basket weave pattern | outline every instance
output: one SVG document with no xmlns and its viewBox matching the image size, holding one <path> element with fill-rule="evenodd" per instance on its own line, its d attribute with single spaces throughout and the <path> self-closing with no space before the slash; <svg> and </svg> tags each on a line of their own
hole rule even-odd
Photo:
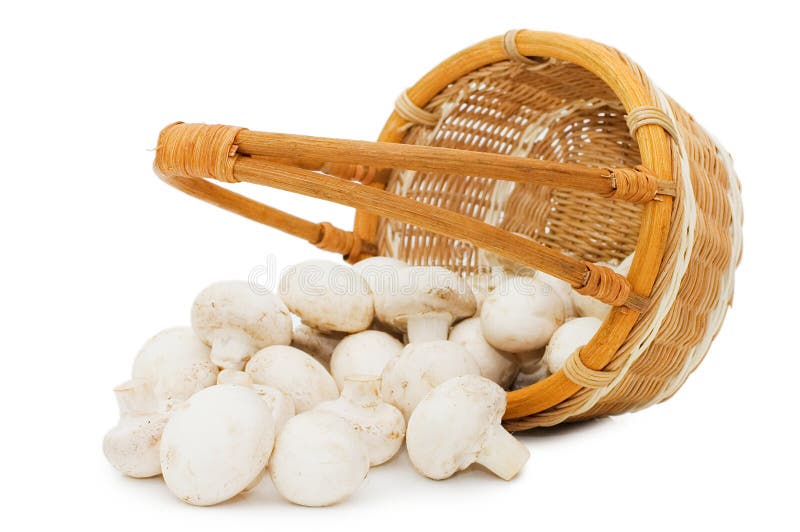
<svg viewBox="0 0 800 532">
<path fill-rule="evenodd" d="M 651 304 L 625 342 L 603 371 L 617 377 L 601 388 L 585 388 L 562 403 L 541 412 L 506 422 L 509 427 L 517 430 L 637 410 L 671 397 L 701 361 L 721 323 L 732 293 L 732 275 L 741 253 L 741 215 L 737 180 L 728 154 L 709 137 L 683 109 L 652 86 L 638 67 L 625 58 L 632 69 L 636 70 L 677 126 L 678 138 L 672 138 L 677 182 L 684 184 L 675 202 L 667 255 L 652 295 Z M 634 166 L 641 163 L 636 142 L 629 132 L 623 105 L 600 79 L 578 65 L 552 60 L 538 66 L 509 61 L 494 63 L 456 81 L 431 100 L 424 110 L 441 118 L 435 125 L 410 125 L 403 142 L 497 153 L 600 167 Z M 621 260 L 635 249 L 641 217 L 641 205 L 607 199 L 590 192 L 553 189 L 537 185 L 400 170 L 393 172 L 386 188 L 394 193 L 473 216 L 590 262 Z M 378 234 L 379 251 L 415 264 L 441 265 L 470 275 L 492 266 L 491 257 L 465 242 L 444 238 L 413 226 L 383 219 Z"/>
</svg>

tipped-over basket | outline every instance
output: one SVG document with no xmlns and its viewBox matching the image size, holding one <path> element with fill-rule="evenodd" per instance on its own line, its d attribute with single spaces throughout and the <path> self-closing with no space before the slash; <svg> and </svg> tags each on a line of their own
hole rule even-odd
<svg viewBox="0 0 800 532">
<path fill-rule="evenodd" d="M 617 50 L 594 42 L 553 33 L 515 31 L 491 38 L 448 58 L 402 94 L 376 143 L 262 133 L 229 126 L 175 123 L 161 131 L 155 169 L 166 182 L 199 198 L 304 239 L 354 262 L 376 254 L 393 256 L 413 264 L 445 266 L 468 276 L 484 270 L 497 255 L 564 279 L 578 291 L 614 306 L 595 337 L 569 360 L 564 369 L 529 387 L 509 392 L 505 422 L 510 429 L 518 430 L 640 409 L 671 397 L 703 358 L 720 327 L 732 297 L 735 268 L 740 258 L 742 216 L 739 185 L 728 154 L 678 105 L 651 83 L 641 68 Z M 357 208 L 352 232 L 292 216 L 207 181 L 244 181 L 304 194 Z M 636 251 L 628 277 L 595 263 L 622 259 Z"/>
</svg>

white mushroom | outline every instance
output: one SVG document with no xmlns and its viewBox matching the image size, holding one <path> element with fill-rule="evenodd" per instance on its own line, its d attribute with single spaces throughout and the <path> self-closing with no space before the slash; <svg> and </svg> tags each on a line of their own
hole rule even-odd
<svg viewBox="0 0 800 532">
<path fill-rule="evenodd" d="M 346 333 L 336 332 L 326 332 L 320 331 L 300 322 L 294 329 L 291 345 L 303 351 L 312 356 L 318 361 L 328 370 L 333 351 L 340 341 L 345 337 Z"/>
<path fill-rule="evenodd" d="M 496 348 L 506 352 L 515 353 L 530 352 L 545 346 L 556 329 L 565 319 L 564 306 L 560 299 L 548 285 L 537 278 L 525 277 L 511 277 L 502 282 L 485 300 L 480 317 L 483 335 L 487 342 Z"/>
<path fill-rule="evenodd" d="M 258 384 L 253 384 L 251 387 L 266 403 L 270 409 L 275 425 L 276 434 L 280 433 L 288 420 L 295 415 L 295 408 L 293 399 L 286 393 L 276 388 L 270 386 Z"/>
<path fill-rule="evenodd" d="M 543 360 L 551 374 L 562 368 L 567 359 L 576 351 L 588 343 L 603 323 L 600 319 L 593 317 L 583 317 L 570 320 L 557 329 L 546 349 Z"/>
<path fill-rule="evenodd" d="M 325 506 L 337 503 L 349 496 L 359 487 L 368 473 L 370 460 L 366 446 L 353 430 L 351 424 L 340 417 L 329 412 L 313 410 L 296 416 L 289 420 L 278 437 L 269 468 L 274 485 L 280 494 L 293 503 L 306 506 Z"/>
<path fill-rule="evenodd" d="M 193 304 L 191 316 L 192 326 L 200 338 L 211 346 L 211 360 L 219 367 L 230 369 L 242 369 L 246 361 L 258 350 L 271 345 L 288 345 L 291 340 L 292 325 L 290 313 L 277 296 L 269 293 L 259 294 L 245 281 L 228 281 L 212 284 L 200 293 Z"/>
<path fill-rule="evenodd" d="M 166 484 L 177 497 L 191 504 L 203 506 L 215 504 L 232 498 L 252 484 L 262 472 L 268 462 L 274 441 L 274 423 L 268 407 L 256 393 L 247 387 L 234 385 L 217 385 L 198 392 L 172 413 L 163 433 L 160 451 L 161 466 Z"/>
<path fill-rule="evenodd" d="M 581 294 L 573 289 L 570 293 L 573 304 L 577 315 L 581 316 L 594 317 L 603 320 L 607 317 L 612 307 L 592 297 Z M 608 262 L 598 262 L 597 264 L 608 267 L 622 275 L 627 276 L 635 254 L 631 254 L 622 261 L 619 265 L 615 265 Z"/>
<path fill-rule="evenodd" d="M 399 408 L 407 420 L 414 409 L 427 393 L 446 380 L 463 375 L 480 375 L 480 368 L 465 349 L 455 342 L 442 340 L 410 343 L 395 357 L 389 360 L 382 374 L 381 394 L 384 401 Z"/>
<path fill-rule="evenodd" d="M 379 320 L 397 330 L 406 331 L 410 342 L 446 339 L 451 325 L 456 320 L 472 316 L 476 311 L 475 297 L 464 279 L 447 269 L 440 267 L 408 267 L 398 270 L 398 286 L 396 291 L 376 295 L 375 300 L 376 315 Z"/>
<path fill-rule="evenodd" d="M 512 355 L 500 352 L 489 344 L 484 338 L 481 329 L 481 321 L 479 317 L 474 317 L 465 320 L 454 326 L 450 334 L 449 340 L 463 346 L 480 368 L 480 374 L 505 388 L 512 384 L 519 369 L 519 365 L 516 358 Z"/>
<path fill-rule="evenodd" d="M 339 395 L 338 387 L 333 379 L 319 362 L 312 357 L 297 349 L 289 346 L 273 346 L 260 350 L 248 363 L 246 369 L 255 384 L 267 385 L 276 388 L 290 396 L 294 402 L 295 412 L 300 413 L 306 411 L 323 401 L 336 399 Z"/>
<path fill-rule="evenodd" d="M 219 372 L 217 379 L 217 384 L 232 384 L 244 386 L 252 386 L 253 382 L 249 374 L 240 370 L 224 369 Z"/>
<path fill-rule="evenodd" d="M 148 382 L 133 379 L 114 389 L 119 408 L 120 418 L 119 423 L 104 436 L 103 451 L 108 461 L 119 471 L 126 475 L 136 478 L 152 477 L 161 474 L 161 467 L 159 459 L 159 446 L 163 430 L 168 418 L 168 414 L 157 411 L 157 402 Z"/>
<path fill-rule="evenodd" d="M 372 330 L 367 330 L 345 337 L 334 350 L 331 359 L 331 373 L 338 387 L 342 391 L 346 377 L 357 375 L 369 375 L 377 377 L 381 375 L 386 364 L 390 359 L 398 355 L 403 348 L 403 344 L 392 336 L 384 332 Z"/>
<path fill-rule="evenodd" d="M 375 256 L 360 261 L 353 265 L 353 269 L 367 281 L 373 294 L 389 292 L 396 290 L 398 283 L 397 271 L 408 266 L 407 264 L 395 258 L 382 256 Z"/>
<path fill-rule="evenodd" d="M 280 284 L 280 296 L 289 309 L 300 317 L 304 323 L 321 331 L 337 331 L 351 333 L 367 329 L 371 324 L 373 317 L 373 297 L 367 281 L 354 271 L 352 267 L 328 261 L 314 260 L 300 263 L 288 269 L 282 276 Z"/>
<path fill-rule="evenodd" d="M 167 411 L 189 398 L 194 393 L 215 383 L 218 369 L 210 360 L 210 350 L 194 333 L 190 327 L 175 327 L 160 332 L 147 341 L 138 353 L 132 368 L 132 379 L 147 382 L 158 403 L 156 409 Z"/>
<path fill-rule="evenodd" d="M 401 412 L 393 406 L 380 400 L 380 378 L 372 376 L 350 376 L 345 379 L 341 397 L 337 400 L 321 403 L 315 409 L 331 412 L 348 421 L 367 447 L 370 459 L 370 466 L 377 466 L 390 460 L 400 449 L 405 432 L 405 420 Z"/>
<path fill-rule="evenodd" d="M 529 458 L 529 450 L 502 427 L 501 419 L 506 407 L 506 393 L 492 381 L 479 376 L 461 376 L 447 381 L 436 388 L 420 403 L 412 415 L 407 428 L 407 448 L 412 465 L 423 475 L 436 480 L 448 478 L 458 471 L 463 470 L 473 463 L 479 463 L 504 480 L 509 480 L 517 474 Z"/>
</svg>

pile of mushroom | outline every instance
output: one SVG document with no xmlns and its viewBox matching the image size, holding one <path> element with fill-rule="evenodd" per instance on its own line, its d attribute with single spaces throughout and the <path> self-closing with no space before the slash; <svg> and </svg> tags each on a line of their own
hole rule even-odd
<svg viewBox="0 0 800 532">
<path fill-rule="evenodd" d="M 529 458 L 529 450 L 501 426 L 506 391 L 533 384 L 560 370 L 595 336 L 609 308 L 574 291 L 567 283 L 548 275 L 498 261 L 487 275 L 462 277 L 442 267 L 409 266 L 396 259 L 374 257 L 351 266 L 325 261 L 305 261 L 283 273 L 277 295 L 259 290 L 240 280 L 215 283 L 200 292 L 190 309 L 191 326 L 166 329 L 147 341 L 136 356 L 129 379 L 115 388 L 120 420 L 104 437 L 103 450 L 109 462 L 122 473 L 135 479 L 162 475 L 167 488 L 185 503 L 202 506 L 220 503 L 254 487 L 269 476 L 277 492 L 293 504 L 321 507 L 341 502 L 359 488 L 370 469 L 392 460 L 405 444 L 409 458 L 417 472 L 432 479 L 445 479 L 475 463 L 507 481 L 517 475 Z M 626 275 L 633 256 L 612 268 Z"/>
</svg>

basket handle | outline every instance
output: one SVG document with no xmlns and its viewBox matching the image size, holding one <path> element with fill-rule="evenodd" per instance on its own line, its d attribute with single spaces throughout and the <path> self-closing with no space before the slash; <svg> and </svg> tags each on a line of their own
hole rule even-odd
<svg viewBox="0 0 800 532">
<path fill-rule="evenodd" d="M 472 175 L 539 185 L 592 192 L 608 198 L 643 203 L 654 200 L 660 195 L 675 196 L 675 186 L 672 181 L 658 179 L 653 173 L 641 166 L 630 168 L 598 168 L 484 152 L 386 142 L 371 142 L 252 131 L 244 129 L 235 137 L 239 152 L 263 157 L 308 169 L 319 170 L 367 183 L 374 177 L 376 168 L 404 169 L 460 175 Z"/>
<path fill-rule="evenodd" d="M 239 143 L 245 129 L 230 126 L 174 123 L 162 130 L 158 143 L 154 169 L 166 182 L 202 199 L 312 241 L 324 238 L 327 230 L 330 234 L 329 239 L 343 247 L 359 245 L 358 236 L 333 228 L 328 224 L 316 224 L 291 216 L 289 224 L 284 218 L 290 215 L 203 181 L 213 179 L 231 183 L 243 181 L 297 193 L 364 210 L 375 215 L 414 225 L 450 237 L 470 242 L 479 247 L 520 263 L 529 265 L 568 282 L 580 293 L 594 297 L 613 306 L 625 306 L 640 312 L 647 306 L 647 298 L 634 292 L 626 278 L 606 267 L 575 259 L 523 237 L 462 214 L 429 205 L 373 187 L 262 158 L 262 153 L 247 153 L 253 146 Z"/>
</svg>

